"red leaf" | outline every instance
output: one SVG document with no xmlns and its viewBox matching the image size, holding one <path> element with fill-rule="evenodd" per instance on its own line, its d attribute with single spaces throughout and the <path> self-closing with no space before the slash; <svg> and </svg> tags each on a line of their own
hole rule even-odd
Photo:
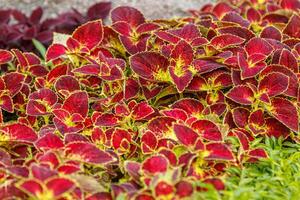
<svg viewBox="0 0 300 200">
<path fill-rule="evenodd" d="M 298 114 L 297 109 L 290 101 L 285 99 L 276 97 L 271 100 L 271 106 L 272 106 L 271 110 L 269 110 L 274 117 L 289 128 L 294 131 L 297 132 L 299 131 L 299 118 Z"/>
<path fill-rule="evenodd" d="M 248 122 L 248 118 L 250 114 L 249 110 L 245 108 L 239 107 L 232 109 L 232 113 L 233 119 L 236 125 L 241 128 L 245 128 L 245 126 L 246 126 Z"/>
<path fill-rule="evenodd" d="M 280 31 L 281 30 L 279 30 L 273 26 L 269 26 L 265 27 L 262 31 L 260 35 L 260 37 L 265 38 L 273 39 L 276 40 L 281 41 L 282 35 Z"/>
<path fill-rule="evenodd" d="M 234 130 L 233 133 L 235 134 L 239 141 L 241 145 L 243 151 L 244 149 L 244 151 L 248 150 L 250 146 L 250 142 L 248 138 L 243 132 L 238 130 Z"/>
<path fill-rule="evenodd" d="M 11 97 L 7 95 L 1 95 L 0 98 L 0 108 L 8 112 L 11 112 L 12 113 L 14 109 L 13 101 Z"/>
<path fill-rule="evenodd" d="M 288 23 L 284 29 L 283 32 L 284 33 L 292 37 L 296 38 L 300 38 L 300 17 L 298 15 L 294 14 L 290 19 Z"/>
<path fill-rule="evenodd" d="M 215 141 L 221 141 L 223 137 L 222 138 L 222 134 L 217 126 L 212 122 L 208 120 L 198 120 L 193 123 L 192 124 L 192 128 L 203 137 L 203 139 Z"/>
<path fill-rule="evenodd" d="M 261 14 L 254 8 L 249 8 L 247 11 L 246 15 L 248 20 L 251 22 L 259 22 L 261 19 Z"/>
<path fill-rule="evenodd" d="M 248 154 L 250 157 L 250 162 L 256 161 L 258 159 L 267 158 L 268 156 L 267 152 L 263 149 L 262 148 L 258 148 L 256 149 L 250 150 L 248 153 Z"/>
<path fill-rule="evenodd" d="M 6 50 L 4 50 L 0 49 L 0 65 L 5 64 L 13 60 L 14 57 L 12 53 Z"/>
<path fill-rule="evenodd" d="M 264 76 L 264 77 L 259 83 L 258 90 L 266 93 L 271 97 L 278 95 L 286 91 L 288 87 L 289 81 L 289 80 L 288 76 L 278 72 L 274 72 Z"/>
<path fill-rule="evenodd" d="M 50 180 L 46 183 L 47 189 L 53 192 L 54 197 L 57 197 L 65 193 L 66 193 L 71 190 L 75 187 L 75 183 L 72 181 L 66 178 L 54 178 Z"/>
<path fill-rule="evenodd" d="M 229 73 L 220 73 L 220 74 L 215 77 L 217 78 L 212 77 L 213 81 L 214 87 L 218 88 L 220 87 L 224 88 L 232 86 L 233 83 L 232 82 L 231 74 Z"/>
<path fill-rule="evenodd" d="M 84 24 L 80 26 L 73 32 L 72 37 L 77 40 L 80 44 L 85 45 L 89 50 L 93 49 L 100 44 L 103 38 L 103 30 L 102 21 L 100 20 L 94 20 L 96 21 L 91 21 Z"/>
<path fill-rule="evenodd" d="M 227 33 L 232 34 L 238 36 L 247 40 L 247 41 L 254 37 L 255 37 L 254 33 L 250 30 L 247 28 L 242 27 L 238 26 L 226 26 L 224 27 L 218 28 L 218 32 L 222 34 L 226 34 Z"/>
<path fill-rule="evenodd" d="M 113 199 L 111 193 L 109 192 L 99 192 L 95 193 L 91 195 L 87 196 L 85 200 L 101 200 L 99 199 L 104 200 L 111 200 Z M 150 199 L 153 200 L 155 199 Z M 144 200 L 143 198 L 142 200 Z"/>
<path fill-rule="evenodd" d="M 257 54 L 262 54 L 268 56 L 273 50 L 272 46 L 264 39 L 260 38 L 252 38 L 252 39 L 248 41 L 248 42 L 245 46 L 245 50 L 247 51 L 248 55 Z"/>
<path fill-rule="evenodd" d="M 289 69 L 280 65 L 269 65 L 267 68 L 262 71 L 261 75 L 263 76 L 273 72 L 279 72 L 289 77 L 289 84 L 288 89 L 283 93 L 289 96 L 296 97 L 297 97 L 299 84 L 298 83 L 298 79 L 295 73 Z"/>
<path fill-rule="evenodd" d="M 186 41 L 182 40 L 176 44 L 171 53 L 171 65 L 169 69 L 170 74 L 179 92 L 183 92 L 183 91 L 188 85 L 192 79 L 193 75 L 189 68 L 191 67 L 189 66 L 193 60 L 193 49 Z"/>
<path fill-rule="evenodd" d="M 39 181 L 44 181 L 49 178 L 54 176 L 58 174 L 53 170 L 51 170 L 51 169 L 44 166 L 40 166 L 36 164 L 32 164 L 30 169 L 31 173 L 34 177 L 35 178 L 41 180 Z"/>
<path fill-rule="evenodd" d="M 212 10 L 215 15 L 219 18 L 223 17 L 224 14 L 229 12 L 233 10 L 234 10 L 228 3 L 224 2 L 218 2 L 213 8 L 213 10 Z"/>
<path fill-rule="evenodd" d="M 176 166 L 177 164 L 177 157 L 173 151 L 165 148 L 160 148 L 159 154 L 164 155 L 169 161 L 169 162 L 172 166 Z"/>
<path fill-rule="evenodd" d="M 232 11 L 227 13 L 226 13 L 222 19 L 222 21 L 228 22 L 232 22 L 240 25 L 241 26 L 246 28 L 249 27 L 250 23 L 249 21 L 245 19 L 239 14 L 236 12 Z"/>
<path fill-rule="evenodd" d="M 121 6 L 112 10 L 111 14 L 111 18 L 113 23 L 117 22 L 122 21 L 129 23 L 131 26 L 136 27 L 141 24 L 145 22 L 145 19 L 142 13 L 135 8 L 127 6 Z"/>
<path fill-rule="evenodd" d="M 77 79 L 75 77 L 67 75 L 62 75 L 57 79 L 55 83 L 55 87 L 56 91 L 57 91 L 63 94 L 64 95 L 69 95 L 67 94 L 66 94 L 66 90 L 69 94 L 77 90 L 80 90 L 80 86 Z"/>
<path fill-rule="evenodd" d="M 169 64 L 168 60 L 165 57 L 158 53 L 152 52 L 141 52 L 143 53 L 138 53 L 130 57 L 130 65 L 133 71 L 140 76 L 144 78 L 149 80 L 153 80 L 164 81 L 164 77 L 167 73 L 167 71 Z"/>
<path fill-rule="evenodd" d="M 5 150 L 1 148 L 0 151 L 0 162 L 1 166 L 10 166 L 12 161 L 11 159 L 11 155 Z"/>
<path fill-rule="evenodd" d="M 186 89 L 188 90 L 197 92 L 198 91 L 204 90 L 207 85 L 207 83 L 205 79 L 199 76 L 194 76 L 193 78 Z"/>
<path fill-rule="evenodd" d="M 158 37 L 161 39 L 169 42 L 175 44 L 179 41 L 180 41 L 180 38 L 176 36 L 175 35 L 170 33 L 166 31 L 156 31 L 155 33 L 157 36 Z"/>
<path fill-rule="evenodd" d="M 204 182 L 207 183 L 212 184 L 215 189 L 218 190 L 223 190 L 225 189 L 225 185 L 223 181 L 218 178 L 207 178 L 209 179 L 205 179 Z"/>
<path fill-rule="evenodd" d="M 284 125 L 276 119 L 274 118 L 267 118 L 266 121 L 265 125 L 266 129 L 265 131 L 268 136 L 273 136 L 277 138 L 282 137 L 285 139 L 290 135 L 290 131 L 289 128 Z"/>
<path fill-rule="evenodd" d="M 39 149 L 47 150 L 50 149 L 56 149 L 64 147 L 63 141 L 56 135 L 51 133 L 49 133 L 41 137 L 35 142 L 35 146 Z"/>
<path fill-rule="evenodd" d="M 164 181 L 161 181 L 157 183 L 154 189 L 155 190 L 155 194 L 157 197 L 162 196 L 166 196 L 170 195 L 175 192 L 173 191 L 175 190 L 174 186 Z"/>
<path fill-rule="evenodd" d="M 13 9 L 11 14 L 13 15 L 14 19 L 21 23 L 26 23 L 28 19 L 28 17 L 22 12 L 16 9 Z"/>
<path fill-rule="evenodd" d="M 57 78 L 60 76 L 65 75 L 68 73 L 68 65 L 62 64 L 60 65 L 58 65 L 49 72 L 47 76 L 47 81 L 52 82 Z"/>
<path fill-rule="evenodd" d="M 124 70 L 126 65 L 124 61 L 125 60 L 112 58 L 111 59 L 107 59 L 105 64 L 101 64 L 100 67 L 100 75 L 101 79 L 108 81 L 111 81 L 120 80 L 124 78 L 123 71 Z"/>
<path fill-rule="evenodd" d="M 16 72 L 10 72 L 12 73 L 8 73 L 3 76 L 3 79 L 6 85 L 6 88 L 9 90 L 10 94 L 11 97 L 15 96 L 21 89 L 25 80 L 25 76 L 23 74 Z"/>
<path fill-rule="evenodd" d="M 109 13 L 111 9 L 111 2 L 100 2 L 95 4 L 90 7 L 89 8 L 87 12 L 87 17 L 88 15 L 89 20 L 104 19 Z"/>
<path fill-rule="evenodd" d="M 298 11 L 300 8 L 300 2 L 297 0 L 282 0 L 281 3 L 280 2 L 282 8 L 286 9 L 290 9 L 296 11 Z"/>
<path fill-rule="evenodd" d="M 73 142 L 89 142 L 89 140 L 83 135 L 76 133 L 69 133 L 65 135 L 64 136 L 64 143 L 67 144 Z"/>
<path fill-rule="evenodd" d="M 176 121 L 175 119 L 170 117 L 166 117 L 160 116 L 161 117 L 157 117 L 149 121 L 148 125 L 148 129 L 154 133 L 156 135 L 163 137 L 171 137 L 173 136 L 167 135 L 170 131 L 172 128 L 172 124 Z"/>
<path fill-rule="evenodd" d="M 189 98 L 184 98 L 179 100 L 172 105 L 172 108 L 178 108 L 183 110 L 189 115 L 197 115 L 201 114 L 204 109 L 204 107 L 201 102 L 195 99 Z"/>
<path fill-rule="evenodd" d="M 106 164 L 110 162 L 114 161 L 114 158 L 109 154 L 104 151 L 99 149 L 95 146 L 93 144 L 82 142 L 73 142 L 75 143 L 70 143 L 66 146 L 65 151 L 66 155 L 71 158 L 73 158 L 79 161 L 85 162 L 93 164 Z"/>
<path fill-rule="evenodd" d="M 65 174 L 72 174 L 81 170 L 80 167 L 81 166 L 77 166 L 70 164 L 63 164 L 65 165 L 60 165 L 57 169 L 58 172 Z"/>
<path fill-rule="evenodd" d="M 191 146 L 195 145 L 196 141 L 199 136 L 194 130 L 184 125 L 176 124 L 175 123 L 173 129 L 176 135 L 178 140 L 183 144 L 187 146 Z"/>
<path fill-rule="evenodd" d="M 267 63 L 263 62 L 266 57 L 262 54 L 252 54 L 248 59 L 247 61 L 243 55 L 239 53 L 238 54 L 238 64 L 241 69 L 242 73 L 241 74 L 242 79 L 245 79 L 254 77 L 267 67 Z"/>
<path fill-rule="evenodd" d="M 49 61 L 54 60 L 66 54 L 66 50 L 65 46 L 64 46 L 60 44 L 53 44 L 47 49 L 46 56 L 46 61 Z"/>
<path fill-rule="evenodd" d="M 184 91 L 187 86 L 188 86 L 191 81 L 193 77 L 193 76 L 192 72 L 187 68 L 190 66 L 183 66 L 179 68 L 181 68 L 180 71 L 175 71 L 177 70 L 176 67 L 171 66 L 169 69 L 170 74 L 174 83 L 175 84 L 177 89 L 180 93 Z"/>
<path fill-rule="evenodd" d="M 36 195 L 43 193 L 43 189 L 42 185 L 38 182 L 34 180 L 25 180 L 27 181 L 23 181 L 19 186 L 19 188 L 29 193 L 34 196 L 38 196 Z"/>
<path fill-rule="evenodd" d="M 234 158 L 233 154 L 231 150 L 226 144 L 220 143 L 210 143 L 206 145 L 206 150 L 210 151 L 210 155 L 207 157 L 208 159 L 217 160 L 226 160 L 233 161 L 234 159 Z"/>
<path fill-rule="evenodd" d="M 264 117 L 264 111 L 261 109 L 259 109 L 254 111 L 250 114 L 249 118 L 249 122 L 250 124 L 252 123 L 256 125 L 263 126 L 265 122 Z"/>
<path fill-rule="evenodd" d="M 231 34 L 221 34 L 223 35 L 216 36 L 210 41 L 211 45 L 215 47 L 217 49 L 221 49 L 226 48 L 230 46 L 233 46 L 242 44 L 242 43 L 246 40 L 242 38 Z"/>
<path fill-rule="evenodd" d="M 55 167 L 57 167 L 58 166 L 60 161 L 59 160 L 57 155 L 53 152 L 48 151 L 48 152 L 45 153 L 38 158 L 38 161 L 42 164 L 49 164 Z"/>
<path fill-rule="evenodd" d="M 141 167 L 141 164 L 137 162 L 133 161 L 131 161 L 127 160 L 126 162 L 125 160 L 124 166 L 125 170 L 130 176 L 136 180 L 139 180 L 140 176 L 139 172 Z"/>
<path fill-rule="evenodd" d="M 251 105 L 254 99 L 254 94 L 253 90 L 249 87 L 248 86 L 244 86 L 240 85 L 242 86 L 236 86 L 231 89 L 227 94 L 227 97 L 240 104 L 249 105 Z"/>
<path fill-rule="evenodd" d="M 29 101 L 26 108 L 26 111 L 28 115 L 37 116 L 47 114 L 51 111 L 53 105 L 54 106 L 56 104 L 58 99 L 57 96 L 52 90 L 44 88 L 30 94 L 29 97 Z"/>
<path fill-rule="evenodd" d="M 113 114 L 105 113 L 101 115 L 97 118 L 95 125 L 100 126 L 106 126 L 110 127 L 111 126 L 115 126 L 119 124 L 119 118 Z"/>
<path fill-rule="evenodd" d="M 137 104 L 133 107 L 132 114 L 132 116 L 134 120 L 140 120 L 144 119 L 155 112 L 155 110 L 146 102 L 141 102 Z"/>
<path fill-rule="evenodd" d="M 83 45 L 81 45 L 79 41 L 78 41 L 72 37 L 69 37 L 66 42 L 66 45 L 68 49 L 68 52 L 76 52 L 80 50 L 81 52 L 88 53 L 89 49 Z"/>
<path fill-rule="evenodd" d="M 143 152 L 144 153 L 148 153 L 154 151 L 156 149 L 158 142 L 158 141 L 155 135 L 150 131 L 147 131 L 142 135 L 141 140 L 141 148 Z"/>
<path fill-rule="evenodd" d="M 28 70 L 31 74 L 33 76 L 39 77 L 43 77 L 47 75 L 48 74 L 48 70 L 42 65 L 33 65 L 35 66 L 30 66 Z"/>
<path fill-rule="evenodd" d="M 150 36 L 149 34 L 142 34 L 144 35 L 140 35 L 137 41 L 134 41 L 133 38 L 125 36 L 120 35 L 120 38 L 123 45 L 128 52 L 129 53 L 132 55 L 138 53 L 138 52 L 142 52 L 146 51 L 147 46 L 148 44 L 148 40 Z"/>
<path fill-rule="evenodd" d="M 160 25 L 159 25 L 155 23 L 150 22 L 146 22 L 144 23 L 139 25 L 136 31 L 139 34 L 143 34 L 148 33 L 152 31 L 156 30 L 160 28 Z"/>
<path fill-rule="evenodd" d="M 84 118 L 86 118 L 87 117 L 89 104 L 88 103 L 88 94 L 85 92 L 81 91 L 77 91 L 77 92 L 72 93 L 65 101 L 62 107 L 64 109 L 68 111 L 71 115 L 75 114 L 79 114 Z"/>
<path fill-rule="evenodd" d="M 20 51 L 21 50 L 15 49 L 10 50 L 13 52 L 17 60 L 17 62 L 19 66 L 22 70 L 25 70 L 29 65 L 29 59 L 26 58 L 25 54 Z"/>
<path fill-rule="evenodd" d="M 171 58 L 174 59 L 174 63 L 175 61 L 174 65 L 173 62 L 170 64 L 177 66 L 175 65 L 183 66 L 191 64 L 191 63 L 193 59 L 193 50 L 191 46 L 185 41 L 184 40 L 180 40 L 175 46 L 172 51 L 171 54 Z"/>
<path fill-rule="evenodd" d="M 134 97 L 138 94 L 140 88 L 138 82 L 135 80 L 131 78 L 129 78 L 126 80 L 124 94 L 126 100 L 127 100 Z"/>
<path fill-rule="evenodd" d="M 201 35 L 196 25 L 195 25 L 191 23 L 185 25 L 181 28 L 173 30 L 169 30 L 169 32 L 181 38 L 189 43 L 193 42 L 196 39 L 200 38 Z M 206 42 L 208 41 L 204 38 L 202 39 L 206 40 Z"/>
<path fill-rule="evenodd" d="M 31 14 L 29 19 L 32 24 L 38 24 L 40 21 L 43 15 L 43 9 L 41 7 L 37 7 L 37 8 L 33 10 Z"/>
<path fill-rule="evenodd" d="M 2 127 L 2 130 L 8 134 L 10 138 L 10 140 L 15 141 L 33 142 L 37 140 L 37 135 L 33 129 L 23 124 L 14 123 L 14 124 L 7 125 Z"/>
<path fill-rule="evenodd" d="M 225 66 L 221 64 L 211 60 L 200 59 L 196 59 L 194 60 L 193 60 L 192 64 L 195 69 L 196 69 L 199 74 L 203 74 L 209 72 L 211 72 L 217 69 L 224 67 Z"/>
<path fill-rule="evenodd" d="M 29 176 L 29 170 L 27 166 L 26 167 L 14 165 L 15 166 L 9 166 L 9 168 L 7 170 L 13 175 L 14 175 L 24 178 L 28 178 Z"/>
<path fill-rule="evenodd" d="M 176 108 L 173 109 L 163 110 L 160 112 L 165 116 L 174 117 L 172 118 L 178 119 L 184 121 L 186 121 L 187 117 L 188 118 L 187 114 L 184 110 Z"/>
<path fill-rule="evenodd" d="M 38 116 L 45 115 L 49 114 L 50 109 L 49 111 L 46 106 L 41 103 L 37 101 L 32 100 L 28 100 L 30 101 L 27 104 L 26 109 L 26 113 L 31 116 Z"/>
<path fill-rule="evenodd" d="M 2 77 L 0 77 L 0 90 L 3 91 L 5 90 L 6 86 L 4 81 Z"/>
<path fill-rule="evenodd" d="M 299 72 L 297 60 L 293 54 L 288 50 L 287 49 L 283 49 L 280 56 L 279 63 L 279 64 L 283 65 L 288 68 L 292 70 L 293 72 L 297 73 Z"/>
<path fill-rule="evenodd" d="M 147 158 L 143 163 L 142 166 L 143 171 L 150 174 L 154 174 L 163 172 L 167 172 L 166 171 L 168 167 L 168 159 L 163 156 L 158 155 Z"/>
<path fill-rule="evenodd" d="M 131 139 L 131 135 L 128 131 L 120 129 L 117 129 L 113 132 L 112 137 L 112 145 L 114 149 L 117 149 L 122 148 L 122 144 L 125 139 L 130 145 Z M 127 149 L 121 149 L 121 151 L 123 150 L 127 150 Z M 129 149 L 130 146 L 128 146 L 128 149 Z"/>
<path fill-rule="evenodd" d="M 119 22 L 114 22 L 116 23 L 112 24 L 112 28 L 121 35 L 129 37 L 131 36 L 133 30 L 132 29 L 129 23 L 128 23 L 124 21 L 117 21 Z"/>
<path fill-rule="evenodd" d="M 183 180 L 182 180 L 178 182 L 175 187 L 176 187 L 176 195 L 180 196 L 179 197 L 179 198 L 190 197 L 191 197 L 192 194 L 194 189 L 193 188 L 192 182 L 191 184 L 190 182 Z"/>
</svg>

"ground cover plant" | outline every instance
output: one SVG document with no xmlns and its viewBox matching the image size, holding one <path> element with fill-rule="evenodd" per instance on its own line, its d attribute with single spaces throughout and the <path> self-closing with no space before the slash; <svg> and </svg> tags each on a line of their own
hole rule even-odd
<svg viewBox="0 0 300 200">
<path fill-rule="evenodd" d="M 299 199 L 300 176 L 299 171 L 299 113 L 300 3 L 294 0 L 266 1 L 223 1 L 205 6 L 199 10 L 191 10 L 191 16 L 171 19 L 148 20 L 135 8 L 124 6 L 113 9 L 111 13 L 111 25 L 103 25 L 101 19 L 90 21 L 78 27 L 71 35 L 58 37 L 41 58 L 32 53 L 14 49 L 0 51 L 1 76 L 0 81 L 0 105 L 1 111 L 0 142 L 0 199 L 135 199 L 139 200 L 166 199 Z"/>
</svg>

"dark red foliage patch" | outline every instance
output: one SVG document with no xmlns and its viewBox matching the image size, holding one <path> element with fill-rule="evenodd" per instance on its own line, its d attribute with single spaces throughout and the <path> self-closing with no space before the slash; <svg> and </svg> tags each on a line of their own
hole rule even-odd
<svg viewBox="0 0 300 200">
<path fill-rule="evenodd" d="M 91 6 L 87 9 L 86 13 L 81 13 L 75 9 L 69 10 L 53 18 L 43 18 L 44 12 L 43 8 L 39 7 L 35 8 L 28 16 L 20 10 L 14 9 L 0 9 L 1 16 L 0 23 L 0 30 L 1 34 L 0 41 L 0 48 L 4 49 L 19 48 L 25 51 L 34 51 L 34 46 L 32 43 L 32 39 L 37 40 L 46 46 L 50 45 L 52 41 L 54 32 L 64 33 L 69 34 L 82 24 L 92 20 L 104 19 L 108 16 L 111 9 L 111 2 L 100 2 Z M 5 59 L 2 56 L 1 59 Z"/>
</svg>

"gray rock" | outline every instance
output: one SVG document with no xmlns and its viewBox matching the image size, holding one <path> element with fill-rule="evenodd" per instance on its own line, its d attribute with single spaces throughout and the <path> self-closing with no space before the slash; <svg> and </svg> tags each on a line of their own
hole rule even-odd
<svg viewBox="0 0 300 200">
<path fill-rule="evenodd" d="M 164 18 L 177 17 L 181 16 L 186 15 L 189 9 L 198 9 L 204 4 L 212 0 L 112 0 L 113 4 L 113 7 L 124 5 L 133 6 L 137 8 L 142 11 L 147 18 L 155 19 L 160 18 Z M 45 8 L 45 16 L 49 17 L 53 17 L 57 14 L 69 9 L 73 7 L 83 12 L 91 5 L 102 0 L 91 0 L 0 0 L 0 8 L 17 8 L 21 10 L 26 13 L 30 13 L 36 6 L 40 6 Z"/>
</svg>

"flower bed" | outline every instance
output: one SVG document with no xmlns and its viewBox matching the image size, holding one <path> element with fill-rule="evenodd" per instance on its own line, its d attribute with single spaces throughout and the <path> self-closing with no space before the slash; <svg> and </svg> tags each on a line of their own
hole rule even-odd
<svg viewBox="0 0 300 200">
<path fill-rule="evenodd" d="M 33 54 L 16 49 L 0 51 L 1 76 L 0 81 L 0 106 L 2 110 L 0 132 L 1 143 L 0 154 L 1 177 L 0 198 L 72 199 L 189 199 L 213 193 L 225 197 L 227 189 L 233 187 L 225 181 L 235 176 L 234 169 L 241 170 L 248 166 L 255 166 L 273 159 L 274 154 L 264 143 L 271 145 L 270 141 L 282 141 L 297 151 L 299 138 L 299 87 L 300 31 L 299 2 L 291 0 L 271 1 L 254 1 L 229 1 L 205 6 L 200 10 L 191 11 L 193 16 L 166 20 L 148 20 L 135 8 L 123 6 L 115 8 L 111 13 L 112 26 L 103 25 L 101 20 L 90 21 L 80 26 L 70 36 L 60 35 L 48 49 L 43 59 Z M 275 169 L 274 164 L 264 164 Z"/>
</svg>

